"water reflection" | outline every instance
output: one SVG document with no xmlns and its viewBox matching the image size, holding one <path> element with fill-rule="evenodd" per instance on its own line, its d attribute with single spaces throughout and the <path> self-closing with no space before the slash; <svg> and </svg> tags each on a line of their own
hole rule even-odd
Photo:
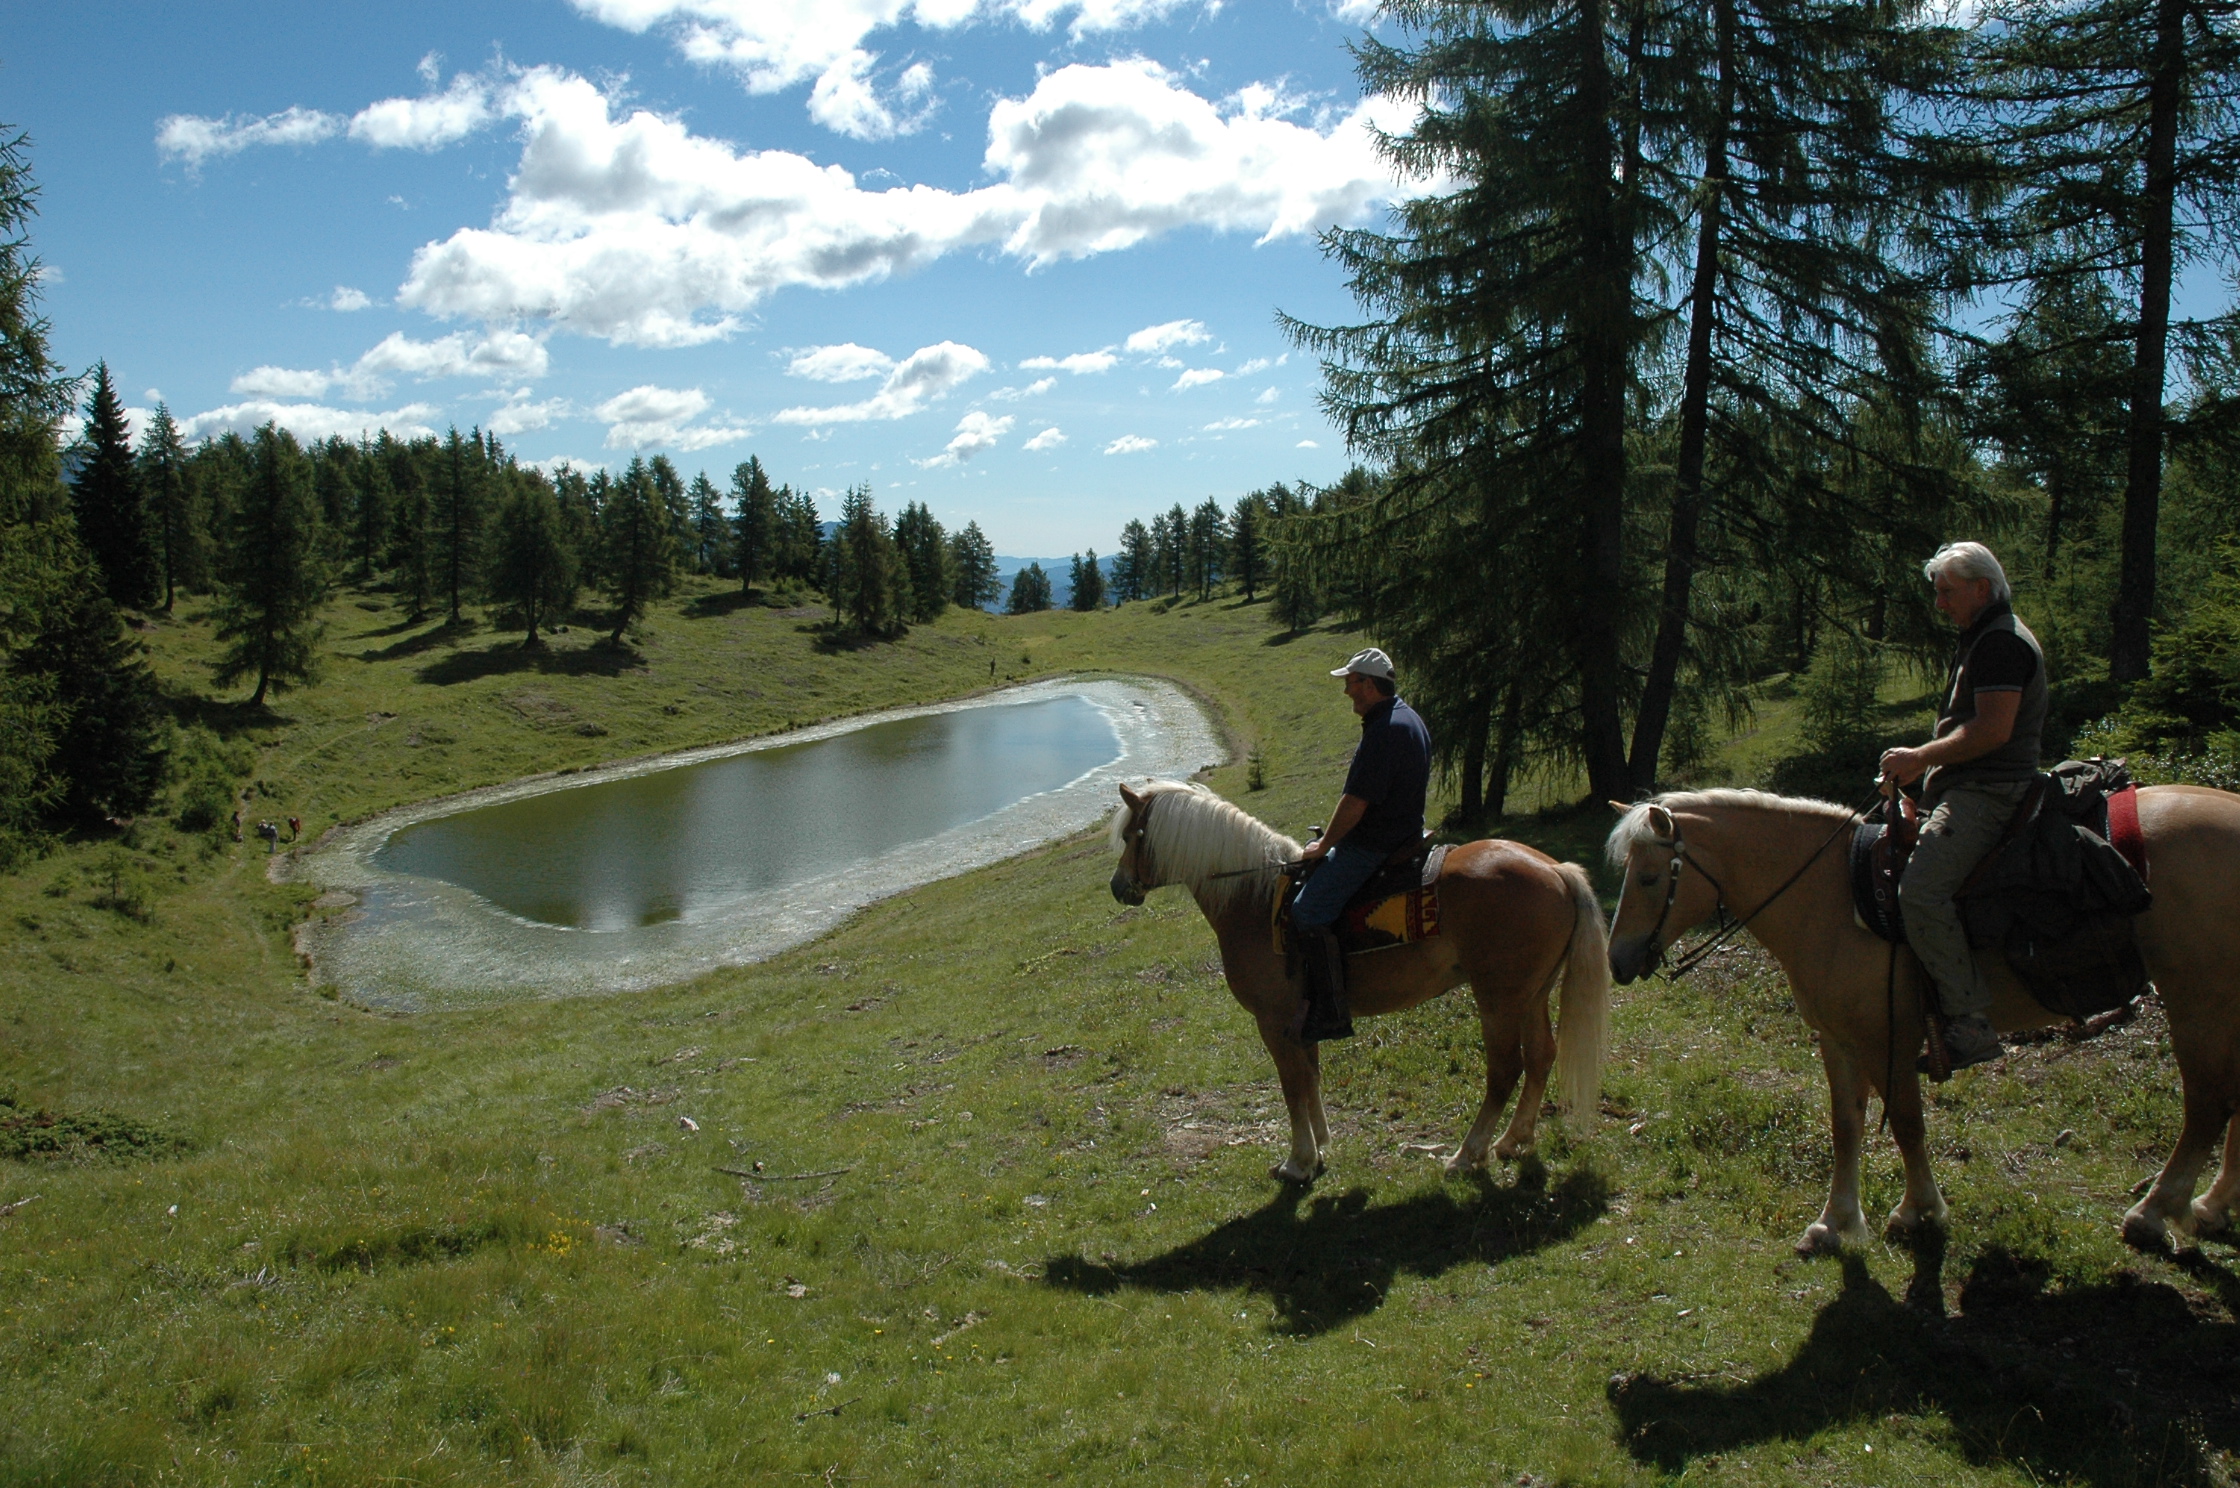
<svg viewBox="0 0 2240 1488">
<path fill-rule="evenodd" d="M 397 832 L 373 857 L 380 869 L 453 883 L 524 919 L 548 925 L 612 932 L 693 918 L 749 894 L 802 882 L 980 819 L 1022 798 L 1057 788 L 1120 757 L 1122 744 L 1106 714 L 1079 695 L 905 718 L 831 737 L 504 802 L 420 823 Z"/>
</svg>

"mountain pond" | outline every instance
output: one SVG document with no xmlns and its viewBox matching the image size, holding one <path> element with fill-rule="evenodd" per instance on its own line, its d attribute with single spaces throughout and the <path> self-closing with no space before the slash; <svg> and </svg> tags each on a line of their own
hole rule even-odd
<svg viewBox="0 0 2240 1488">
<path fill-rule="evenodd" d="M 718 966 L 760 960 L 821 933 L 873 900 L 1013 855 L 1091 824 L 1115 808 L 1120 781 L 1191 774 L 1222 757 L 1215 730 L 1178 688 L 1142 679 L 1061 679 L 945 705 L 888 712 L 768 738 L 508 785 L 400 809 L 337 831 L 283 871 L 321 885 L 323 910 L 301 933 L 318 981 L 355 1004 L 403 1011 L 639 989 L 681 981 Z"/>
</svg>

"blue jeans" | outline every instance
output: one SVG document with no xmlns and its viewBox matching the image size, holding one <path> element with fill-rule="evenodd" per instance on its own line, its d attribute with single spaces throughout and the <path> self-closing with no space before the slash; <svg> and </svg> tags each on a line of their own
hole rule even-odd
<svg viewBox="0 0 2240 1488">
<path fill-rule="evenodd" d="M 1350 841 L 1342 841 L 1328 854 L 1301 892 L 1292 909 L 1292 922 L 1304 928 L 1323 928 L 1336 923 L 1348 899 L 1384 864 L 1386 852 L 1358 846 Z"/>
</svg>

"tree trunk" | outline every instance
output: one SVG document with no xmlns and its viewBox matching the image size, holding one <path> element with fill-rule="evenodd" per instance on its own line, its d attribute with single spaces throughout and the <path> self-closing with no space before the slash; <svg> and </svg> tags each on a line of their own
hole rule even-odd
<svg viewBox="0 0 2240 1488">
<path fill-rule="evenodd" d="M 1490 709 L 1486 703 L 1471 708 L 1464 721 L 1465 734 L 1461 758 L 1458 815 L 1465 822 L 1477 821 L 1484 808 L 1483 777 Z"/>
<path fill-rule="evenodd" d="M 2156 541 L 2165 432 L 2163 406 L 2166 375 L 2166 351 L 2174 256 L 2175 161 L 2178 112 L 2186 61 L 2184 31 L 2186 0 L 2158 0 L 2150 79 L 2144 190 L 2141 293 L 2130 414 L 2129 460 L 2121 535 L 2121 554 L 2109 661 L 2111 679 L 2126 683 L 2147 677 L 2151 664 L 2151 631 L 2156 589 Z"/>
<path fill-rule="evenodd" d="M 1521 732 L 1524 690 L 1521 682 L 1512 681 L 1508 689 L 1497 734 L 1494 757 L 1488 779 L 1485 808 L 1488 819 L 1498 820 L 1506 811 L 1506 795 L 1514 765 Z"/>
<path fill-rule="evenodd" d="M 1734 104 L 1734 0 L 1716 0 L 1718 65 L 1717 108 L 1706 142 L 1704 196 L 1690 302 L 1691 320 L 1682 394 L 1680 437 L 1659 623 L 1634 730 L 1630 758 L 1632 788 L 1623 798 L 1632 799 L 1654 791 L 1663 735 L 1668 724 L 1689 619 L 1692 582 L 1698 559 L 1698 534 L 1708 433 L 1708 407 L 1728 157 L 1728 130 Z"/>
<path fill-rule="evenodd" d="M 1584 755 L 1592 791 L 1600 797 L 1629 794 L 1629 775 L 1620 696 L 1622 669 L 1615 601 L 1623 584 L 1623 502 L 1626 471 L 1625 434 L 1631 341 L 1633 255 L 1625 200 L 1634 184 L 1612 182 L 1623 159 L 1612 136 L 1615 102 L 1606 49 L 1606 0 L 1581 6 L 1579 108 L 1583 135 L 1602 142 L 1602 158 L 1582 164 L 1584 246 L 1592 269 L 1586 303 L 1579 306 L 1582 542 L 1585 574 L 1575 621 Z"/>
</svg>

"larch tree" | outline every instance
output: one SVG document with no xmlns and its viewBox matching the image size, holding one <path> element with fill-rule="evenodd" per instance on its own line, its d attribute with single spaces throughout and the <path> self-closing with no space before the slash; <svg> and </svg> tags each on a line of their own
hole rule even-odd
<svg viewBox="0 0 2240 1488">
<path fill-rule="evenodd" d="M 1091 547 L 1085 558 L 1077 553 L 1072 557 L 1069 577 L 1070 583 L 1069 607 L 1076 612 L 1093 612 L 1103 607 L 1105 596 L 1105 582 L 1096 551 Z"/>
<path fill-rule="evenodd" d="M 1265 581 L 1265 557 L 1263 549 L 1263 519 L 1265 511 L 1265 498 L 1261 492 L 1255 491 L 1238 498 L 1229 519 L 1230 542 L 1229 569 L 1244 592 L 1248 604 L 1256 600 L 1258 587 Z"/>
<path fill-rule="evenodd" d="M 1124 603 L 1151 597 L 1158 590 L 1157 549 L 1149 527 L 1139 519 L 1131 519 L 1122 530 L 1111 577 L 1115 603 Z"/>
<path fill-rule="evenodd" d="M 482 547 L 487 517 L 487 461 L 478 433 L 465 437 L 453 426 L 444 442 L 427 493 L 429 543 L 437 583 L 448 607 L 448 619 L 455 624 L 463 620 L 463 605 L 472 595 L 482 568 Z"/>
<path fill-rule="evenodd" d="M 751 593 L 756 581 L 772 574 L 775 556 L 777 513 L 775 492 L 759 458 L 751 456 L 733 469 L 729 491 L 733 505 L 732 526 L 732 550 L 742 593 Z"/>
<path fill-rule="evenodd" d="M 129 429 L 105 361 L 94 368 L 93 385 L 85 407 L 85 427 L 79 444 L 84 454 L 71 489 L 80 539 L 94 558 L 108 596 L 121 607 L 146 607 L 157 597 L 160 576 L 150 540 L 150 527 L 131 447 Z"/>
<path fill-rule="evenodd" d="M 200 531 L 194 485 L 189 478 L 187 450 L 166 404 L 159 401 L 141 438 L 135 459 L 155 546 L 161 582 L 162 611 L 168 615 L 173 609 L 177 591 L 199 568 Z"/>
<path fill-rule="evenodd" d="M 991 544 L 975 521 L 971 521 L 955 534 L 949 546 L 953 576 L 952 598 L 960 608 L 979 609 L 993 602 L 1003 591 L 997 572 L 996 557 Z"/>
<path fill-rule="evenodd" d="M 497 518 L 490 588 L 494 600 L 509 608 L 525 629 L 524 651 L 543 648 L 539 629 L 549 625 L 554 616 L 564 616 L 574 604 L 578 586 L 578 566 L 564 519 L 549 483 L 532 470 L 517 476 Z"/>
<path fill-rule="evenodd" d="M 942 526 L 924 503 L 908 503 L 894 521 L 893 535 L 908 575 L 911 599 L 910 620 L 923 623 L 933 621 L 949 606 L 955 585 L 950 544 Z"/>
<path fill-rule="evenodd" d="M 620 645 L 628 629 L 644 616 L 653 600 L 672 591 L 677 567 L 677 521 L 645 460 L 634 457 L 621 477 L 612 482 L 602 508 L 602 580 L 613 603 L 614 626 L 609 642 Z"/>
<path fill-rule="evenodd" d="M 317 681 L 324 627 L 317 612 L 327 593 L 318 508 L 310 464 L 293 435 L 268 423 L 258 429 L 249 443 L 250 464 L 229 519 L 222 546 L 215 635 L 223 647 L 214 676 L 220 687 L 252 675 L 257 680 L 249 705 L 261 708 L 270 692 Z"/>
<path fill-rule="evenodd" d="M 730 523 L 722 509 L 721 495 L 703 471 L 695 476 L 688 489 L 686 499 L 689 512 L 693 546 L 694 571 L 712 575 L 722 574 L 730 560 Z"/>
</svg>

